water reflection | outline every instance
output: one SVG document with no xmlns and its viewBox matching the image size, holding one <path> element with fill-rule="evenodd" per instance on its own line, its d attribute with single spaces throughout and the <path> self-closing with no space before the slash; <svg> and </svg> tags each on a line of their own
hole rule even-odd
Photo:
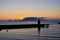
<svg viewBox="0 0 60 40">
<path fill-rule="evenodd" d="M 18 39 L 25 40 L 38 40 L 36 39 L 41 40 L 60 40 L 60 25 L 56 25 L 58 24 L 54 25 L 50 25 L 50 27 L 48 28 L 41 28 L 40 33 L 39 35 L 37 32 L 37 28 L 31 28 L 27 29 L 29 28 L 25 29 L 15 29 L 9 30 L 7 33 L 6 30 L 4 30 L 0 31 L 0 39 L 2 39 L 6 40 L 4 39 L 8 40 L 9 39 L 14 40 Z M 38 37 L 39 37 L 39 38 L 38 39 Z"/>
<path fill-rule="evenodd" d="M 38 40 L 40 40 L 40 31 L 38 31 Z"/>
</svg>

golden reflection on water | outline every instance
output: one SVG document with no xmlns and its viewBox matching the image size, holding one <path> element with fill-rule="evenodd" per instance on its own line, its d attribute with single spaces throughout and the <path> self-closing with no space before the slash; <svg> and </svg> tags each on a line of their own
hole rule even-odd
<svg viewBox="0 0 60 40">
<path fill-rule="evenodd" d="M 4 33 L 15 34 L 36 34 L 37 32 L 37 28 L 27 28 L 23 29 L 9 29 L 7 33 L 6 30 L 2 30 L 0 33 Z"/>
<path fill-rule="evenodd" d="M 7 30 L 4 30 L 0 31 L 0 36 L 1 34 L 4 35 L 8 35 L 6 34 L 11 35 L 38 35 L 38 31 L 37 28 L 26 28 L 24 29 L 14 29 L 8 30 L 8 32 L 5 31 Z M 53 36 L 51 35 L 56 36 L 60 36 L 60 30 L 59 32 L 60 28 L 59 26 L 60 26 L 60 25 L 51 25 L 50 24 L 49 28 L 41 28 L 40 35 L 43 36 Z"/>
</svg>

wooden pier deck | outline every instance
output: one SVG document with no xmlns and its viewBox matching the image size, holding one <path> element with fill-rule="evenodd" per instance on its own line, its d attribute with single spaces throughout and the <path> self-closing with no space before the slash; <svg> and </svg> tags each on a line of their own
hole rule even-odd
<svg viewBox="0 0 60 40">
<path fill-rule="evenodd" d="M 48 27 L 49 24 L 21 24 L 23 25 L 0 25 L 0 30 L 5 29 L 16 29 L 27 28 L 36 28 L 40 27 L 44 28 L 45 26 L 46 25 Z"/>
<path fill-rule="evenodd" d="M 48 28 L 49 26 L 49 24 L 40 24 L 40 20 L 38 20 L 37 24 L 23 24 L 11 25 L 0 25 L 0 30 L 7 29 L 16 29 L 27 28 L 39 28 L 37 29 L 44 28 Z"/>
</svg>

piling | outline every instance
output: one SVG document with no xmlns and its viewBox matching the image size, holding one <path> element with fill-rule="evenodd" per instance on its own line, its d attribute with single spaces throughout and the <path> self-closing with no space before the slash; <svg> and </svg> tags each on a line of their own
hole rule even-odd
<svg viewBox="0 0 60 40">
<path fill-rule="evenodd" d="M 40 20 L 38 20 L 38 40 L 40 40 L 40 30 L 41 28 L 40 24 Z"/>
</svg>

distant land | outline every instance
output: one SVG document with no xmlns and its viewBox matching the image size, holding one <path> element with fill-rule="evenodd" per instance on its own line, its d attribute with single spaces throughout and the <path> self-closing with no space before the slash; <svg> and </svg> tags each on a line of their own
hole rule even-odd
<svg viewBox="0 0 60 40">
<path fill-rule="evenodd" d="M 36 17 L 27 17 L 22 20 L 23 21 L 37 21 L 39 19 L 41 21 L 52 22 L 56 23 L 60 22 L 60 19 L 47 19 L 44 17 L 38 17 L 40 18 Z"/>
<path fill-rule="evenodd" d="M 25 17 L 25 18 L 21 20 L 0 20 L 0 22 L 4 21 L 2 22 L 6 21 L 10 22 L 11 21 L 11 22 L 20 21 L 37 21 L 39 19 L 41 21 L 52 22 L 56 23 L 60 22 L 60 19 L 47 19 L 43 17 L 38 17 L 40 18 L 36 17 Z"/>
<path fill-rule="evenodd" d="M 60 19 L 47 19 L 43 17 L 38 17 L 40 18 L 36 17 L 25 17 L 24 19 L 20 20 L 0 20 L 0 22 L 3 21 L 37 21 L 38 19 L 42 21 L 52 22 L 56 22 L 54 23 L 59 22 L 60 22 Z"/>
<path fill-rule="evenodd" d="M 39 18 L 41 21 L 44 20 L 46 19 L 43 17 L 37 18 L 39 17 L 27 17 L 22 20 L 24 21 L 37 21 Z"/>
</svg>

